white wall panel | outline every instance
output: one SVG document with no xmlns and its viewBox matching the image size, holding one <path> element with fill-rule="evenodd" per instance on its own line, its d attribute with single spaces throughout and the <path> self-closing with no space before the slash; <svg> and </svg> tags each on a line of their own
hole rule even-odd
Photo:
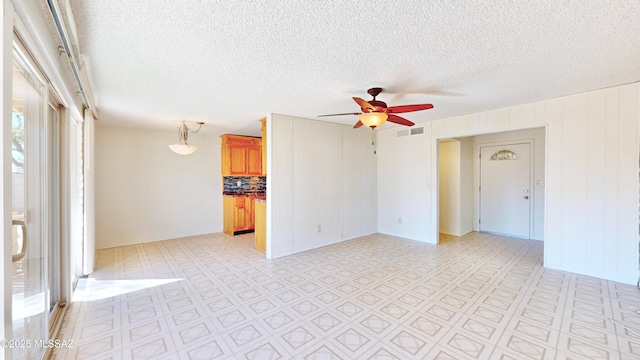
<svg viewBox="0 0 640 360">
<path fill-rule="evenodd" d="M 430 216 L 437 211 L 437 186 L 432 187 L 423 195 L 424 184 L 434 180 L 432 174 L 436 173 L 437 160 L 429 151 L 435 151 L 438 138 L 459 137 L 522 129 L 528 127 L 546 126 L 545 232 L 544 266 L 632 284 L 636 283 L 638 275 L 638 170 L 639 154 L 638 123 L 640 118 L 638 82 L 609 89 L 574 95 L 482 113 L 431 121 L 433 132 L 429 132 L 420 140 L 426 143 L 404 142 L 394 136 L 398 128 L 379 130 L 378 185 L 378 224 L 380 232 L 422 241 L 433 241 L 437 234 L 437 216 Z M 422 214 L 422 219 L 429 218 L 429 222 L 419 224 L 411 221 L 402 227 L 394 223 L 397 216 L 406 212 L 409 206 L 412 214 Z M 424 161 L 408 169 L 403 159 L 420 159 Z M 414 187 L 414 191 L 398 186 L 400 179 L 410 179 L 405 183 Z"/>
<path fill-rule="evenodd" d="M 605 245 L 604 249 L 605 253 L 604 261 L 606 274 L 609 276 L 614 276 L 616 272 L 619 248 L 616 246 L 619 235 L 619 225 L 618 180 L 617 178 L 619 153 L 618 141 L 620 129 L 618 88 L 612 88 L 606 90 L 606 96 L 603 100 L 602 105 L 606 107 L 606 118 L 605 141 L 603 145 L 599 150 L 604 152 L 606 157 L 604 170 L 605 184 L 605 199 L 604 206 L 605 210 L 604 225 L 607 236 L 605 240 Z"/>
<path fill-rule="evenodd" d="M 372 132 L 364 129 L 355 130 L 350 127 L 342 127 L 342 172 L 343 176 L 342 187 L 343 198 L 342 203 L 342 216 L 343 220 L 342 239 L 350 239 L 377 232 L 376 222 L 377 218 L 377 188 L 376 157 L 372 143 Z"/>
<path fill-rule="evenodd" d="M 606 166 L 606 151 L 597 146 L 593 146 L 589 144 L 605 144 L 606 136 L 606 121 L 600 121 L 606 118 L 606 107 L 602 101 L 606 96 L 606 90 L 588 93 L 586 99 L 588 105 L 586 121 L 587 134 L 585 138 L 587 143 L 586 156 L 588 160 L 586 168 L 586 223 L 585 227 L 586 239 L 585 243 L 586 247 L 584 256 L 587 260 L 587 273 L 593 273 L 605 267 L 604 257 L 599 255 L 606 252 L 605 245 L 606 233 L 604 223 L 605 215 L 605 207 L 597 204 L 606 204 L 605 184 L 605 176 L 599 175 Z"/>
<path fill-rule="evenodd" d="M 341 163 L 342 155 L 342 125 L 333 124 L 317 121 L 294 119 L 293 126 L 293 236 L 293 251 L 298 252 L 331 244 L 342 240 L 342 190 L 343 176 Z"/>
<path fill-rule="evenodd" d="M 461 189 L 460 185 L 461 177 L 460 167 L 461 155 L 461 144 L 459 140 L 440 141 L 439 148 L 439 232 L 456 236 L 461 236 L 461 230 L 460 225 L 461 219 Z"/>
<path fill-rule="evenodd" d="M 275 258 L 287 255 L 292 253 L 293 245 L 293 156 L 293 121 L 291 117 L 274 114 L 267 118 L 267 227 L 266 231 L 267 235 L 266 254 L 267 258 Z"/>
<path fill-rule="evenodd" d="M 398 127 L 378 132 L 378 231 L 415 240 L 435 242 L 428 233 L 429 223 L 437 220 L 431 217 L 432 212 L 430 208 L 425 208 L 425 204 L 431 204 L 431 198 L 438 194 L 432 194 L 431 190 L 438 181 L 433 176 L 429 165 L 433 162 L 432 153 L 431 144 L 426 140 L 430 137 L 431 131 L 429 124 L 420 124 L 424 129 L 425 134 L 401 137 L 397 137 Z"/>
<path fill-rule="evenodd" d="M 545 187 L 546 197 L 545 222 L 546 226 L 545 233 L 544 264 L 547 266 L 553 266 L 550 264 L 558 264 L 562 262 L 562 257 L 565 252 L 563 248 L 562 233 L 562 213 L 564 205 L 562 201 L 562 180 L 561 176 L 565 163 L 563 157 L 558 155 L 562 153 L 563 141 L 563 125 L 562 118 L 563 112 L 562 99 L 553 99 L 546 102 L 545 116 L 542 118 L 548 120 L 547 131 L 547 148 L 545 153 L 547 158 Z"/>
<path fill-rule="evenodd" d="M 561 181 L 563 210 L 561 214 L 563 231 L 561 236 L 563 249 L 562 268 L 584 268 L 586 264 L 586 209 L 587 205 L 586 196 L 587 158 L 586 154 L 587 144 L 587 94 L 579 94 L 563 98 L 563 139 L 562 148 L 556 153 L 550 153 L 549 156 L 562 156 L 564 163 L 560 177 Z"/>
<path fill-rule="evenodd" d="M 402 202 L 407 201 L 400 198 L 396 185 L 399 181 L 400 175 L 397 170 L 397 158 L 402 155 L 398 151 L 394 151 L 396 144 L 396 132 L 392 131 L 378 131 L 377 136 L 377 167 L 378 171 L 377 176 L 377 197 L 378 201 L 377 206 L 377 221 L 378 231 L 383 233 L 396 234 L 400 232 L 399 229 L 400 225 L 396 222 L 397 212 L 402 206 Z M 381 171 L 381 169 L 387 169 L 387 171 Z"/>
<path fill-rule="evenodd" d="M 640 149 L 637 136 L 639 123 L 640 104 L 638 102 L 639 84 L 619 87 L 619 110 L 620 128 L 618 144 L 618 175 L 619 225 L 618 247 L 620 251 L 616 268 L 618 274 L 624 274 L 635 275 L 634 280 L 638 281 L 638 215 L 637 211 L 638 207 L 638 156 Z"/>
<path fill-rule="evenodd" d="M 461 209 L 460 216 L 460 234 L 464 235 L 473 231 L 474 229 L 474 189 L 474 176 L 473 167 L 475 158 L 474 157 L 474 146 L 472 138 L 460 138 L 461 150 L 461 156 L 460 171 L 461 177 L 460 190 L 460 205 Z"/>
<path fill-rule="evenodd" d="M 510 115 L 509 113 L 510 124 L 509 124 L 511 128 L 519 128 L 536 127 L 536 104 L 525 104 L 510 108 Z"/>
<path fill-rule="evenodd" d="M 281 115 L 272 114 L 268 122 L 268 188 L 267 193 L 268 201 L 267 250 L 267 257 L 276 258 L 366 235 L 376 233 L 376 162 L 372 150 L 370 132 L 364 129 L 354 130 L 347 126 Z"/>
</svg>

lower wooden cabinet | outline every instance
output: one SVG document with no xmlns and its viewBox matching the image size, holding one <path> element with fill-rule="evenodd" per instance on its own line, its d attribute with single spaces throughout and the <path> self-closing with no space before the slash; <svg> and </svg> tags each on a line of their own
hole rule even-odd
<svg viewBox="0 0 640 360">
<path fill-rule="evenodd" d="M 255 197 L 249 196 L 223 196 L 223 231 L 232 236 L 239 233 L 249 232 L 253 231 L 255 227 L 254 202 Z"/>
<path fill-rule="evenodd" d="M 254 201 L 255 213 L 255 248 L 263 252 L 267 251 L 266 250 L 266 203 L 263 201 Z"/>
</svg>

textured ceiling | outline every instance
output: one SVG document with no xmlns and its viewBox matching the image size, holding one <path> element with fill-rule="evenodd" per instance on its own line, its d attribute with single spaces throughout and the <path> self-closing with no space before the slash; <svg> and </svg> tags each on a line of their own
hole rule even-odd
<svg viewBox="0 0 640 360">
<path fill-rule="evenodd" d="M 98 125 L 154 127 L 172 129 L 182 120 L 206 122 L 209 130 L 237 133 L 254 133 L 259 127 L 258 119 L 269 113 L 279 113 L 314 119 L 321 114 L 360 111 L 352 96 L 371 99 L 365 90 L 377 85 L 386 89 L 378 98 L 390 106 L 415 103 L 433 103 L 434 109 L 404 115 L 415 123 L 514 105 L 632 82 L 640 80 L 640 1 L 569 1 L 547 0 L 519 1 L 421 1 L 393 0 L 371 1 L 320 1 L 276 0 L 272 1 L 122 0 L 97 1 L 71 0 L 83 63 L 87 67 L 101 117 Z M 356 115 L 320 119 L 347 124 L 356 123 Z"/>
</svg>

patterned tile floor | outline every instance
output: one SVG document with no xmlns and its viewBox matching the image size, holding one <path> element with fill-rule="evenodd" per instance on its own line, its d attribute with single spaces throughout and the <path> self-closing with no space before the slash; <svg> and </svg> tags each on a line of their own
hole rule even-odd
<svg viewBox="0 0 640 360">
<path fill-rule="evenodd" d="M 438 246 L 382 235 L 373 235 L 271 261 L 253 248 L 253 234 L 230 237 L 222 233 L 101 250 L 97 255 L 97 270 L 80 283 L 63 323 L 59 339 L 74 339 L 73 348 L 55 351 L 53 359 L 519 359 L 640 359 L 640 290 L 636 287 L 542 267 L 543 243 L 472 232 L 460 238 L 446 237 Z"/>
</svg>

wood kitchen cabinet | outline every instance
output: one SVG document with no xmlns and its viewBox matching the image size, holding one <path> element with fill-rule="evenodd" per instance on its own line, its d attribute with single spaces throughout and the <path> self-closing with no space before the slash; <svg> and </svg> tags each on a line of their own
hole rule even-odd
<svg viewBox="0 0 640 360">
<path fill-rule="evenodd" d="M 222 176 L 258 176 L 263 174 L 262 163 L 262 139 L 260 138 L 225 134 L 221 136 L 222 140 Z"/>
<path fill-rule="evenodd" d="M 246 175 L 254 175 L 258 176 L 263 174 L 262 167 L 262 149 L 261 145 L 254 145 L 247 147 L 247 156 Z"/>
<path fill-rule="evenodd" d="M 255 197 L 249 196 L 223 196 L 223 231 L 231 236 L 240 233 L 250 232 L 254 230 L 255 226 L 254 203 Z"/>
<path fill-rule="evenodd" d="M 255 248 L 263 252 L 266 252 L 266 203 L 263 201 L 254 201 L 255 225 L 255 237 L 254 244 Z"/>
<path fill-rule="evenodd" d="M 267 163 L 266 159 L 267 155 L 266 146 L 267 146 L 266 127 L 266 118 L 263 118 L 259 121 L 261 121 L 261 133 L 262 137 L 261 146 L 262 155 L 261 153 L 262 158 L 261 163 L 262 161 L 261 167 L 262 165 L 262 174 L 266 176 L 267 168 Z"/>
</svg>

